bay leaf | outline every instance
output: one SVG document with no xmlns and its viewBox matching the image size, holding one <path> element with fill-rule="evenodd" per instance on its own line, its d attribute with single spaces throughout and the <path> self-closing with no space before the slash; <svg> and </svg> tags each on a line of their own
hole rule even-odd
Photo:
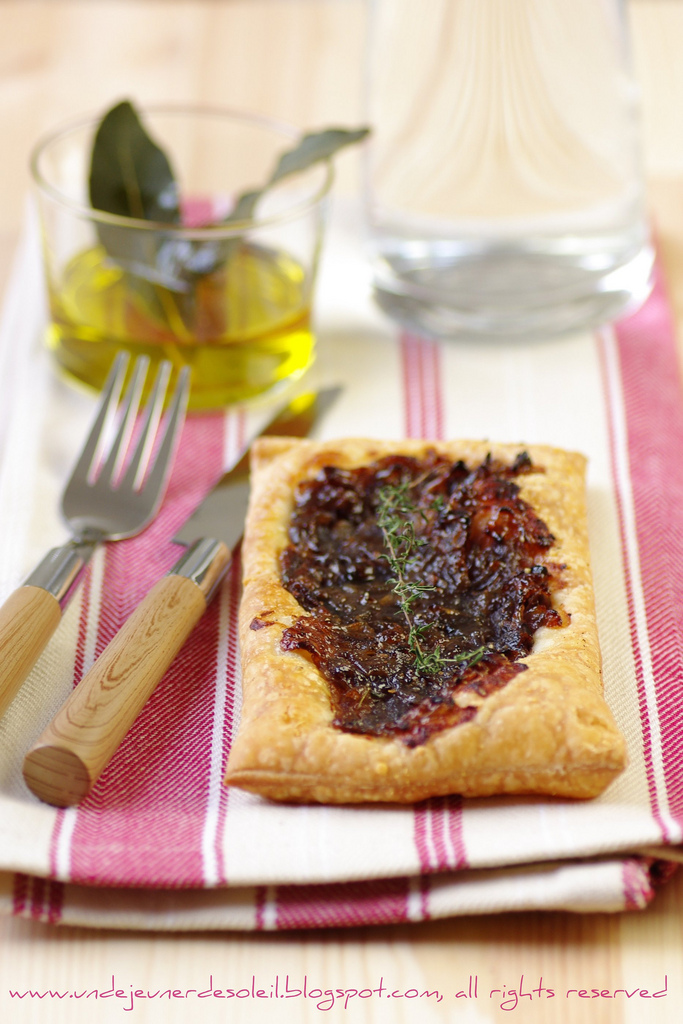
<svg viewBox="0 0 683 1024">
<path fill-rule="evenodd" d="M 253 219 L 259 201 L 269 188 L 288 176 L 303 172 L 319 162 L 330 159 L 342 148 L 359 142 L 369 134 L 370 128 L 362 127 L 358 129 L 332 128 L 304 135 L 294 147 L 281 154 L 267 182 L 262 188 L 252 189 L 240 194 L 234 207 L 221 223 L 228 224 Z M 225 262 L 239 243 L 239 237 L 224 241 L 219 252 Z"/>
<path fill-rule="evenodd" d="M 109 110 L 99 124 L 92 147 L 89 178 L 89 195 L 92 208 L 121 217 L 176 225 L 180 219 L 178 187 L 170 161 L 164 152 L 147 133 L 135 108 L 130 101 L 124 100 Z M 157 262 L 161 240 L 157 232 L 126 225 L 97 223 L 98 238 L 109 256 L 136 278 L 175 289 L 182 283 L 180 279 L 167 276 Z"/>
<path fill-rule="evenodd" d="M 266 184 L 261 188 L 242 193 L 230 214 L 225 218 L 224 223 L 252 218 L 259 200 L 268 189 L 286 177 L 303 172 L 319 162 L 330 159 L 342 148 L 359 142 L 369 134 L 370 128 L 362 127 L 358 129 L 332 128 L 304 135 L 293 148 L 282 153 Z"/>
<path fill-rule="evenodd" d="M 89 182 L 90 202 L 93 208 L 119 216 L 168 223 L 178 223 L 180 219 L 178 188 L 169 158 L 147 133 L 133 104 L 125 99 L 107 112 L 98 126 L 92 149 Z"/>
<path fill-rule="evenodd" d="M 343 148 L 361 141 L 369 134 L 369 127 L 354 129 L 331 128 L 304 135 L 295 147 L 281 155 L 268 183 L 268 187 L 288 176 L 305 171 L 317 163 L 329 159 Z"/>
<path fill-rule="evenodd" d="M 179 190 L 170 159 L 147 132 L 131 100 L 123 100 L 110 109 L 99 124 L 92 148 L 89 181 L 90 202 L 93 208 L 122 217 L 168 224 L 171 229 L 181 223 Z M 135 287 L 156 286 L 190 297 L 198 279 L 225 266 L 241 243 L 241 235 L 229 239 L 197 241 L 175 237 L 172 232 L 136 229 L 132 226 L 97 224 L 98 238 L 108 254 L 140 284 Z M 284 178 L 305 171 L 316 163 L 329 159 L 340 149 L 360 141 L 368 134 L 369 128 L 350 129 L 333 128 L 307 134 L 291 149 L 282 153 L 264 186 L 242 192 L 230 214 L 221 223 L 226 225 L 254 219 L 258 202 L 265 192 Z"/>
</svg>

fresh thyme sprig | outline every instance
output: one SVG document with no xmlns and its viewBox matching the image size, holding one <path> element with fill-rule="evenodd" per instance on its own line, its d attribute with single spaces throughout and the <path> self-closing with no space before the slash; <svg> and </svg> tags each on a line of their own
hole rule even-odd
<svg viewBox="0 0 683 1024">
<path fill-rule="evenodd" d="M 426 520 L 426 514 L 416 506 L 410 494 L 411 483 L 406 480 L 398 484 L 387 484 L 378 491 L 377 520 L 388 552 L 383 555 L 389 565 L 392 573 L 393 591 L 396 595 L 408 627 L 408 642 L 418 669 L 433 674 L 439 672 L 446 664 L 468 662 L 468 666 L 480 661 L 486 651 L 485 647 L 444 659 L 438 646 L 434 651 L 425 651 L 423 644 L 428 626 L 415 623 L 412 611 L 414 604 L 426 593 L 436 589 L 432 586 L 416 583 L 408 578 L 407 571 L 417 549 L 427 542 L 415 532 L 414 517 L 416 513 Z M 439 503 L 443 506 L 443 499 L 437 497 L 433 505 L 439 512 Z"/>
</svg>

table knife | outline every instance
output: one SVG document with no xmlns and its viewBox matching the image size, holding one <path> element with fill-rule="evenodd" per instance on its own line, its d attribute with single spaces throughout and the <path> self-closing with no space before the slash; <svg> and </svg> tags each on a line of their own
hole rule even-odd
<svg viewBox="0 0 683 1024">
<path fill-rule="evenodd" d="M 74 690 L 25 757 L 23 771 L 28 788 L 43 801 L 62 808 L 81 802 L 92 788 L 203 613 L 229 567 L 233 551 L 241 539 L 248 502 L 250 445 L 240 459 L 221 479 L 173 539 L 187 548 L 170 571 L 152 588 Z M 306 436 L 338 396 L 339 387 L 296 397 L 272 419 L 259 435 Z"/>
</svg>

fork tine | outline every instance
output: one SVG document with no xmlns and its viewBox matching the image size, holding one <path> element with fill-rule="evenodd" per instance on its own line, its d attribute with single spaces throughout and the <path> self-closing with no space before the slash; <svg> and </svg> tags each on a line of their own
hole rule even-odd
<svg viewBox="0 0 683 1024">
<path fill-rule="evenodd" d="M 135 447 L 132 457 L 124 474 L 118 485 L 124 490 L 138 490 L 142 483 L 147 468 L 154 444 L 171 373 L 172 365 L 167 359 L 159 363 L 155 381 L 145 408 L 140 435 Z"/>
<path fill-rule="evenodd" d="M 129 356 L 125 351 L 121 351 L 115 358 L 103 388 L 96 416 L 87 439 L 72 473 L 73 478 L 89 479 L 98 460 L 103 439 L 109 424 L 116 411 L 129 361 Z"/>
<path fill-rule="evenodd" d="M 98 474 L 98 482 L 108 481 L 111 486 L 115 483 L 123 462 L 134 426 L 140 402 L 143 385 L 148 370 L 150 359 L 146 356 L 141 356 L 136 359 L 130 381 L 120 408 L 120 421 L 116 436 L 112 444 L 106 459 Z"/>
<path fill-rule="evenodd" d="M 189 397 L 191 374 L 190 368 L 186 366 L 180 372 L 163 430 L 163 437 L 152 468 L 142 489 L 145 494 L 156 499 L 161 497 L 172 465 L 172 458 L 178 438 L 179 431 L 182 426 Z"/>
</svg>

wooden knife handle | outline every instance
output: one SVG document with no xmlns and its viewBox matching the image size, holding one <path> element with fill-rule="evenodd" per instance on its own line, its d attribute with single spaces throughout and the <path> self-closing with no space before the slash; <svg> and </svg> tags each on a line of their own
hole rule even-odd
<svg viewBox="0 0 683 1024">
<path fill-rule="evenodd" d="M 154 586 L 75 689 L 26 756 L 23 771 L 26 784 L 40 799 L 55 806 L 63 807 L 78 803 L 89 793 L 206 608 L 206 596 L 195 582 L 183 576 L 167 575 Z"/>
<path fill-rule="evenodd" d="M 0 716 L 2 716 L 25 680 L 59 624 L 61 619 L 61 609 L 58 599 L 39 586 L 22 586 L 13 592 L 0 609 Z"/>
</svg>

